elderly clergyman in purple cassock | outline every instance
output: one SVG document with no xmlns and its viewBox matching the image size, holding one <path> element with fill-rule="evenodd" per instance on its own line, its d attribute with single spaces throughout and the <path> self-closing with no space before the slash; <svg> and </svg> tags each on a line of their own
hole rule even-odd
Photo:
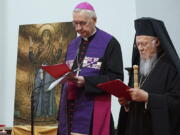
<svg viewBox="0 0 180 135">
<path fill-rule="evenodd" d="M 60 104 L 59 114 L 58 118 L 59 124 L 58 131 L 58 135 L 113 135 L 114 130 L 114 126 L 112 117 L 111 112 L 111 95 L 106 93 L 95 86 L 98 84 L 110 80 L 119 79 L 123 80 L 123 66 L 121 50 L 119 42 L 111 35 L 107 33 L 96 27 L 96 23 L 97 19 L 95 11 L 92 5 L 86 2 L 82 2 L 76 6 L 73 12 L 73 24 L 79 36 L 70 43 L 68 47 L 65 62 L 70 66 L 72 70 L 77 68 L 81 69 L 80 72 L 77 72 L 75 77 L 71 77 L 68 82 L 64 84 L 61 95 Z"/>
</svg>

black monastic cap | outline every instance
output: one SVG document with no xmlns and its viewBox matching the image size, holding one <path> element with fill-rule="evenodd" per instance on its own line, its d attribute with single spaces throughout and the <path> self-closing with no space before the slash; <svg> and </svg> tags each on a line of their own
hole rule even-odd
<svg viewBox="0 0 180 135">
<path fill-rule="evenodd" d="M 135 22 L 134 26 L 135 24 L 136 36 L 144 35 L 147 36 L 152 36 L 157 37 L 157 35 L 154 29 L 152 22 L 152 20 L 159 22 L 161 21 L 153 18 L 148 17 L 144 18 L 146 17 L 138 19 L 135 20 Z"/>
</svg>

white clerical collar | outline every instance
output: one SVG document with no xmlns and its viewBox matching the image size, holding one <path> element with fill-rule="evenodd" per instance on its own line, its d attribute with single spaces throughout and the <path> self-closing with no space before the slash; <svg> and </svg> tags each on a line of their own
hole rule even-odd
<svg viewBox="0 0 180 135">
<path fill-rule="evenodd" d="M 97 31 L 95 27 L 95 31 L 88 37 L 83 37 L 84 42 L 85 41 L 88 41 L 88 38 L 94 35 L 96 32 Z"/>
<path fill-rule="evenodd" d="M 88 41 L 88 38 L 87 37 L 83 37 L 84 42 L 85 41 Z"/>
</svg>

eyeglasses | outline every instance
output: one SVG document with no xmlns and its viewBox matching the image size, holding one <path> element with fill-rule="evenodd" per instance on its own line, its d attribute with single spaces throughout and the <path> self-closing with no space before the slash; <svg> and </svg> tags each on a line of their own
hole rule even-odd
<svg viewBox="0 0 180 135">
<path fill-rule="evenodd" d="M 147 42 L 140 42 L 136 43 L 136 46 L 139 47 L 141 46 L 142 48 L 146 48 L 147 47 L 149 43 Z"/>
<path fill-rule="evenodd" d="M 154 39 L 153 39 L 149 41 L 144 41 L 136 42 L 136 46 L 138 47 L 141 46 L 143 48 L 147 48 L 148 45 L 152 43 L 154 43 L 152 42 L 156 40 Z"/>
<path fill-rule="evenodd" d="M 73 25 L 76 27 L 79 25 L 82 27 L 86 25 L 87 24 L 89 23 L 86 21 L 73 21 Z"/>
</svg>

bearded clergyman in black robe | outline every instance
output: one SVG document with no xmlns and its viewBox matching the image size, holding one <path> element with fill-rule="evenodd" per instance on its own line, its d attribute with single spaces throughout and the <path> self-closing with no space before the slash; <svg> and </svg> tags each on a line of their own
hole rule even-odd
<svg viewBox="0 0 180 135">
<path fill-rule="evenodd" d="M 132 60 L 132 65 L 139 65 L 139 88 L 133 88 L 134 79 L 133 70 L 130 74 L 129 85 L 131 87 L 128 91 L 132 99 L 129 103 L 125 98 L 120 98 L 119 101 L 122 106 L 121 108 L 118 127 L 118 135 L 180 135 L 180 61 L 172 42 L 165 27 L 164 23 L 160 20 L 155 19 L 151 18 L 142 18 L 135 20 L 135 28 L 136 32 Z"/>
</svg>

